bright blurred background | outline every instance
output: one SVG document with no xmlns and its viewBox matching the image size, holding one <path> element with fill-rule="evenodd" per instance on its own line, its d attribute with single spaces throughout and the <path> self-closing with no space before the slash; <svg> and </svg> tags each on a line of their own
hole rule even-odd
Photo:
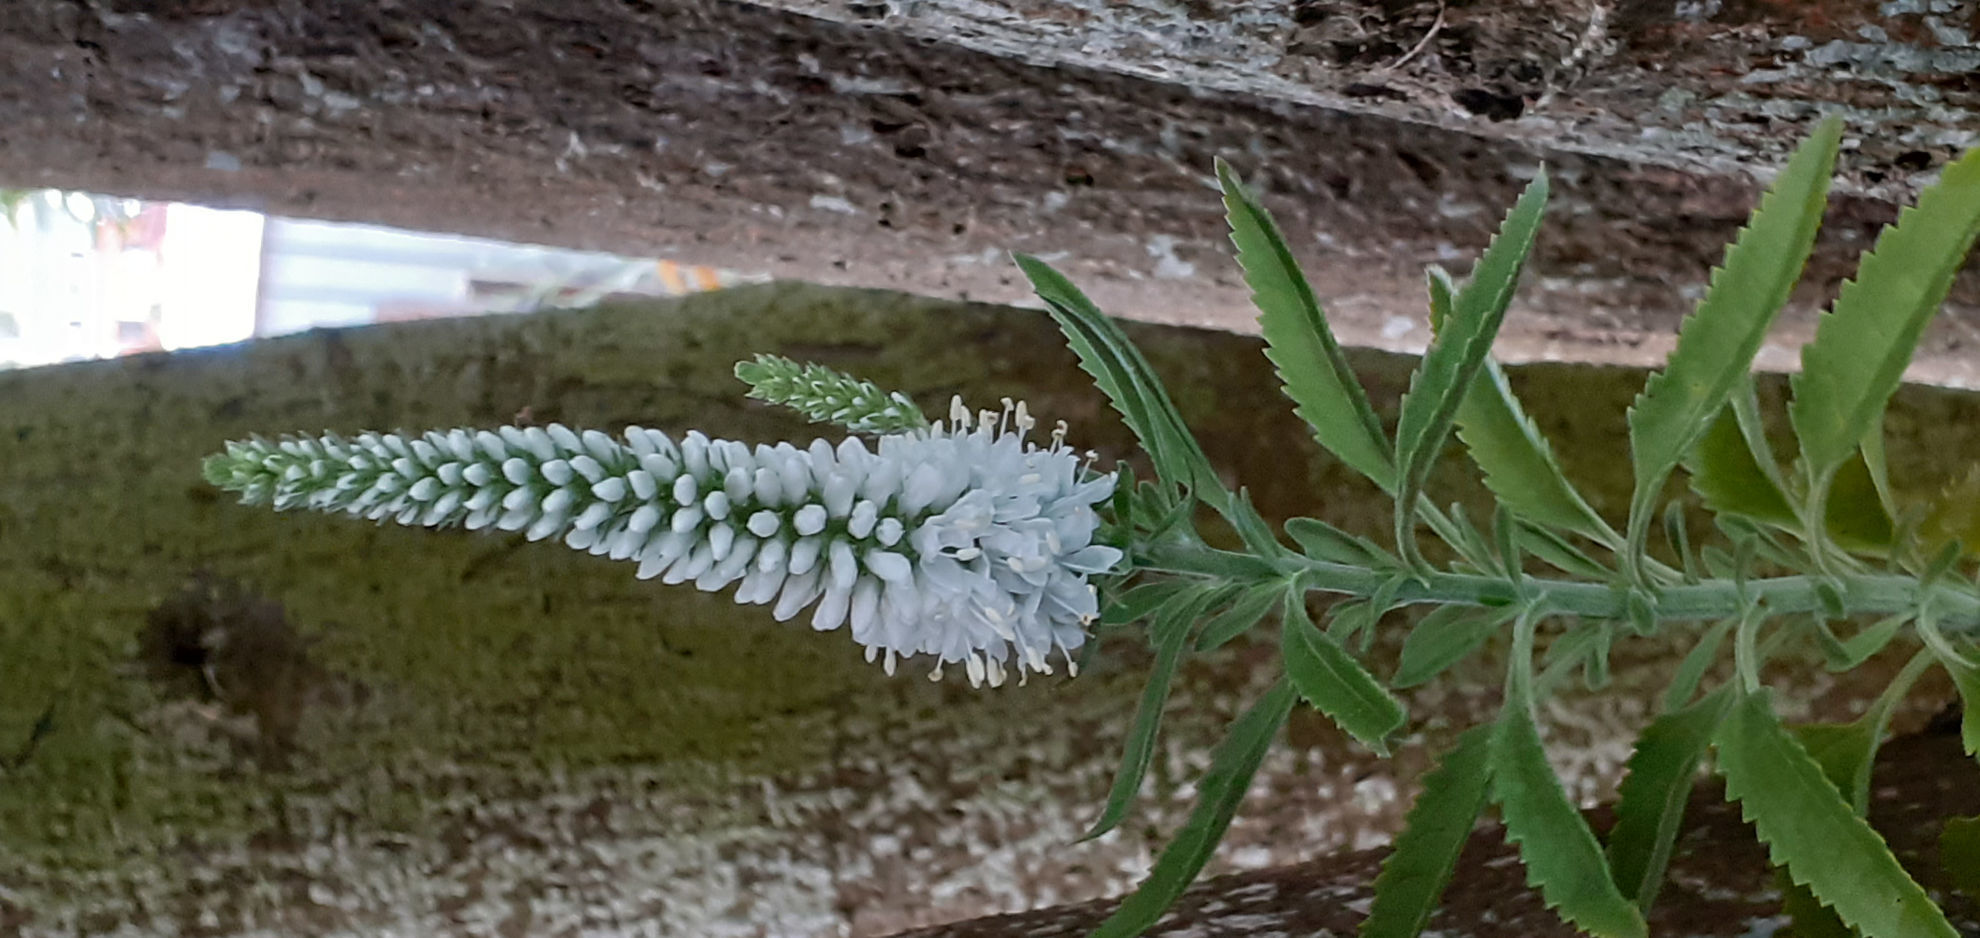
<svg viewBox="0 0 1980 938">
<path fill-rule="evenodd" d="M 317 328 L 445 316 L 527 312 L 546 308 L 586 306 L 614 296 L 667 296 L 712 289 L 765 278 L 656 260 L 379 227 L 267 216 L 256 213 L 53 190 L 0 190 L 0 367 L 19 367 L 226 343 Z"/>
</svg>

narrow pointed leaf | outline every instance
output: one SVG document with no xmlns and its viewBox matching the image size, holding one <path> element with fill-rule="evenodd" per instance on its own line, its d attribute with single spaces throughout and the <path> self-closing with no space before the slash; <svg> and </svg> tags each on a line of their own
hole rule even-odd
<svg viewBox="0 0 1980 938">
<path fill-rule="evenodd" d="M 1100 623 L 1104 625 L 1123 625 L 1135 622 L 1147 617 L 1179 594 L 1189 589 L 1191 585 L 1187 580 L 1164 580 L 1153 583 L 1144 583 L 1126 591 L 1114 599 L 1102 612 Z"/>
<path fill-rule="evenodd" d="M 1213 469 L 1147 362 L 1116 325 L 1061 274 L 1036 258 L 1015 254 L 1014 259 L 1066 337 L 1083 367 L 1115 406 L 1150 455 L 1163 481 L 1191 486 L 1202 499 L 1223 510 L 1226 495 Z"/>
<path fill-rule="evenodd" d="M 1847 724 L 1813 724 L 1796 727 L 1792 733 L 1860 816 L 1868 812 L 1872 771 L 1877 753 L 1888 732 L 1891 717 L 1919 677 L 1935 663 L 1930 650 L 1920 649 L 1861 717 Z"/>
<path fill-rule="evenodd" d="M 1299 592 L 1288 592 L 1282 635 L 1282 655 L 1288 679 L 1301 696 L 1328 716 L 1345 731 L 1377 753 L 1387 755 L 1387 737 L 1405 722 L 1405 708 L 1331 637 L 1317 629 L 1308 616 Z"/>
<path fill-rule="evenodd" d="M 1483 370 L 1541 220 L 1550 187 L 1544 170 L 1529 184 L 1479 260 L 1418 367 L 1402 403 L 1397 432 L 1397 503 L 1399 510 L 1399 535 L 1413 516 L 1423 482 L 1449 434 L 1457 412 Z"/>
<path fill-rule="evenodd" d="M 1487 488 L 1523 519 L 1573 532 L 1605 546 L 1616 547 L 1623 540 L 1587 502 L 1558 465 L 1548 441 L 1521 408 L 1497 362 L 1487 361 L 1456 416 L 1457 434 L 1480 469 Z"/>
<path fill-rule="evenodd" d="M 1210 595 L 1207 590 L 1171 601 L 1158 612 L 1150 634 L 1157 654 L 1123 749 L 1122 761 L 1101 816 L 1081 840 L 1089 840 L 1103 835 L 1118 825 L 1139 793 L 1147 768 L 1152 760 L 1161 721 L 1172 681 L 1194 620 L 1208 603 Z"/>
<path fill-rule="evenodd" d="M 1697 773 L 1714 731 L 1734 698 L 1732 687 L 1725 687 L 1689 707 L 1658 717 L 1639 736 L 1618 792 L 1615 821 L 1606 850 L 1611 871 L 1619 888 L 1647 917 L 1664 878 Z"/>
<path fill-rule="evenodd" d="M 1854 811 L 1860 815 L 1866 811 L 1871 767 L 1879 734 L 1878 728 L 1859 721 L 1841 724 L 1825 723 L 1797 725 L 1790 732 L 1841 793 Z"/>
<path fill-rule="evenodd" d="M 1884 649 L 1902 630 L 1909 621 L 1908 615 L 1892 615 L 1863 628 L 1847 639 L 1838 639 L 1825 623 L 1816 636 L 1822 645 L 1827 669 L 1838 673 L 1852 670 Z"/>
<path fill-rule="evenodd" d="M 1714 271 L 1705 298 L 1681 326 L 1677 344 L 1662 370 L 1651 375 L 1630 409 L 1628 419 L 1635 478 L 1631 525 L 1644 524 L 1669 474 L 1709 430 L 1740 382 L 1749 376 L 1753 358 L 1805 266 L 1821 221 L 1842 131 L 1842 122 L 1833 116 L 1823 121 L 1792 157 L 1726 253 L 1723 266 Z"/>
<path fill-rule="evenodd" d="M 1738 700 L 1714 736 L 1719 772 L 1726 779 L 1728 799 L 1739 801 L 1743 817 L 1754 824 L 1774 863 L 1785 868 L 1794 882 L 1806 886 L 1867 938 L 1954 938 L 1958 935 L 1922 888 L 1899 865 L 1881 836 L 1856 814 L 1814 759 L 1776 720 L 1765 690 Z"/>
<path fill-rule="evenodd" d="M 1695 445 L 1688 461 L 1692 488 L 1715 514 L 1736 514 L 1752 520 L 1790 529 L 1797 524 L 1794 511 L 1785 494 L 1755 460 L 1740 432 L 1733 409 L 1727 407 L 1715 419 L 1708 431 Z"/>
<path fill-rule="evenodd" d="M 1793 398 L 1789 411 L 1811 479 L 1825 479 L 1862 443 L 1898 386 L 1926 325 L 1938 310 L 1980 231 L 1980 149 L 1974 149 L 1942 171 L 1939 181 L 1922 194 L 1916 206 L 1902 212 L 1896 225 L 1884 229 L 1872 251 L 1863 256 L 1855 278 L 1844 283 L 1832 310 L 1820 317 L 1814 340 L 1802 349 L 1802 371 L 1792 378 Z"/>
<path fill-rule="evenodd" d="M 1298 415 L 1310 425 L 1320 445 L 1389 492 L 1394 486 L 1394 464 L 1390 445 L 1364 391 L 1330 329 L 1322 309 L 1272 218 L 1221 158 L 1215 163 L 1238 260 L 1250 289 L 1269 357 Z"/>
<path fill-rule="evenodd" d="M 1488 783 L 1487 759 L 1491 727 L 1479 725 L 1464 733 L 1423 781 L 1423 786 L 1377 878 L 1373 906 L 1360 928 L 1361 938 L 1417 938 L 1435 910 L 1483 806 Z"/>
<path fill-rule="evenodd" d="M 1394 564 L 1395 558 L 1366 538 L 1351 534 L 1320 520 L 1302 517 L 1288 520 L 1285 524 L 1286 531 L 1308 556 L 1319 560 L 1350 565 L 1374 567 Z"/>
<path fill-rule="evenodd" d="M 1427 682 L 1476 650 L 1514 615 L 1512 608 L 1497 611 L 1454 605 L 1436 607 L 1414 626 L 1406 638 L 1391 685 L 1399 689 L 1417 686 Z"/>
<path fill-rule="evenodd" d="M 1282 594 L 1281 588 L 1273 583 L 1253 588 L 1239 596 L 1231 606 L 1208 621 L 1199 634 L 1196 645 L 1197 652 L 1206 652 L 1220 647 L 1255 626 L 1277 602 Z"/>
<path fill-rule="evenodd" d="M 1515 845 L 1525 866 L 1527 883 L 1540 890 L 1544 903 L 1569 924 L 1600 938 L 1645 938 L 1648 929 L 1636 906 L 1623 896 L 1612 879 L 1600 845 L 1583 816 L 1568 799 L 1550 765 L 1533 720 L 1535 694 L 1533 672 L 1534 634 L 1545 607 L 1533 606 L 1522 612 L 1515 624 L 1504 702 L 1499 718 L 1493 723 L 1489 754 L 1490 798 L 1499 807 L 1508 843 Z"/>
<path fill-rule="evenodd" d="M 1499 805 L 1508 841 L 1516 844 L 1526 868 L 1528 883 L 1539 889 L 1546 904 L 1568 923 L 1599 938 L 1645 938 L 1647 927 L 1635 905 L 1619 891 L 1611 876 L 1600 845 L 1581 814 L 1567 798 L 1546 758 L 1528 707 L 1510 700 L 1493 728 L 1491 752 L 1491 787 L 1493 800 Z"/>
<path fill-rule="evenodd" d="M 1522 546 L 1533 555 L 1563 571 L 1591 580 L 1605 581 L 1611 578 L 1613 572 L 1576 547 L 1554 531 L 1536 526 L 1529 525 L 1524 528 L 1522 534 Z"/>
<path fill-rule="evenodd" d="M 1199 781 L 1197 800 L 1184 826 L 1160 854 L 1147 880 L 1093 933 L 1090 938 L 1134 938 L 1153 925 L 1202 870 L 1230 823 L 1257 770 L 1296 698 L 1284 680 L 1275 683 L 1252 708 L 1238 718 L 1213 752 L 1211 767 Z"/>
<path fill-rule="evenodd" d="M 1454 416 L 1458 435 L 1482 473 L 1487 488 L 1522 519 L 1570 531 L 1610 547 L 1620 546 L 1621 540 L 1611 527 L 1592 509 L 1558 465 L 1549 442 L 1522 409 L 1500 366 L 1489 358 Z M 1433 328 L 1439 330 L 1456 304 L 1457 288 L 1441 269 L 1432 268 L 1429 277 Z"/>
</svg>

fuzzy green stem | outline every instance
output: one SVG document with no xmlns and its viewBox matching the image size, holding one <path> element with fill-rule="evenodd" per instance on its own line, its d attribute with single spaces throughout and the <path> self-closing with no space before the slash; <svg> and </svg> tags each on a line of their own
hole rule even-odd
<svg viewBox="0 0 1980 938">
<path fill-rule="evenodd" d="M 1169 542 L 1136 549 L 1135 566 L 1148 571 L 1246 581 L 1297 575 L 1309 590 L 1369 599 L 1391 579 L 1394 573 L 1294 556 L 1266 560 L 1198 545 Z M 1735 583 L 1726 579 L 1652 588 L 1659 621 L 1693 621 L 1739 617 L 1750 602 L 1761 603 L 1771 617 L 1824 611 L 1816 576 L 1789 576 L 1745 581 L 1746 600 Z M 1980 596 L 1947 582 L 1924 587 L 1913 577 L 1892 575 L 1834 576 L 1847 615 L 1911 613 L 1929 598 L 1939 623 L 1958 632 L 1980 633 Z M 1501 577 L 1435 571 L 1405 582 L 1395 593 L 1396 604 L 1455 604 L 1494 607 L 1513 605 L 1519 598 L 1512 584 Z M 1628 591 L 1611 584 L 1537 577 L 1527 579 L 1530 592 L 1548 594 L 1553 614 L 1612 620 L 1629 619 Z"/>
</svg>

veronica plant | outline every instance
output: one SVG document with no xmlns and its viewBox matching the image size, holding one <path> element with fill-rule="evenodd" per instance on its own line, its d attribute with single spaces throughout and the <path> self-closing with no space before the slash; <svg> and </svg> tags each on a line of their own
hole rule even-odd
<svg viewBox="0 0 1980 938">
<path fill-rule="evenodd" d="M 1964 744 L 1980 753 L 1980 590 L 1961 567 L 1980 539 L 1980 471 L 1923 504 L 1900 504 L 1886 482 L 1881 414 L 1980 230 L 1980 150 L 1955 163 L 1876 242 L 1804 348 L 1788 414 L 1800 450 L 1785 468 L 1762 431 L 1751 360 L 1806 264 L 1825 206 L 1842 126 L 1825 120 L 1779 174 L 1627 416 L 1635 483 L 1626 518 L 1605 519 L 1577 492 L 1488 354 L 1540 225 L 1550 182 L 1538 174 L 1463 282 L 1433 267 L 1427 286 L 1433 335 L 1391 431 L 1378 420 L 1278 228 L 1226 165 L 1217 166 L 1232 235 L 1276 374 L 1319 443 L 1394 499 L 1393 542 L 1385 546 L 1307 517 L 1286 523 L 1289 545 L 1216 473 L 1149 366 L 1114 323 L 1042 261 L 1016 258 L 1085 367 L 1145 448 L 1155 478 L 1142 482 L 1098 471 L 1066 445 L 1063 425 L 1041 445 L 1024 404 L 973 414 L 959 402 L 932 424 L 906 397 L 827 369 L 766 356 L 737 366 L 754 395 L 876 439 L 753 446 L 629 427 L 617 436 L 553 426 L 239 441 L 206 462 L 207 478 L 255 503 L 332 511 L 405 524 L 510 530 L 638 565 L 637 576 L 722 590 L 827 631 L 846 624 L 871 661 L 928 657 L 989 685 L 1073 665 L 1092 624 L 1145 622 L 1156 661 L 1114 785 L 1091 837 L 1117 826 L 1143 783 L 1172 677 L 1185 655 L 1210 650 L 1276 617 L 1282 677 L 1234 723 L 1197 788 L 1197 805 L 1146 881 L 1095 934 L 1123 938 L 1151 926 L 1205 865 L 1290 710 L 1304 701 L 1380 754 L 1407 721 L 1394 689 L 1429 682 L 1503 628 L 1512 640 L 1501 715 L 1462 734 L 1431 773 L 1379 878 L 1364 936 L 1394 938 L 1422 931 L 1478 818 L 1493 808 L 1545 901 L 1568 923 L 1595 936 L 1643 936 L 1696 774 L 1709 762 L 1784 872 L 1796 924 L 1887 938 L 1955 935 L 1952 925 L 1864 820 L 1870 767 L 1896 705 L 1926 670 L 1945 668 L 1969 702 Z M 1641 732 L 1605 844 L 1576 811 L 1546 759 L 1534 713 L 1567 666 L 1603 674 L 1614 643 L 1702 621 L 1705 636 L 1672 674 L 1661 714 Z M 1782 726 L 1762 676 L 1769 658 L 1793 639 L 1811 639 L 1842 670 L 1896 645 L 1911 648 L 1909 662 L 1863 718 L 1847 725 Z M 1455 434 L 1500 505 L 1487 531 L 1437 507 L 1424 488 L 1431 466 Z M 1432 607 L 1408 632 L 1396 673 L 1379 678 L 1339 640 L 1410 604 Z M 1694 542 L 1665 484 L 1682 467 L 1727 544 Z M 1222 516 L 1243 546 L 1220 550 L 1197 531 L 1198 505 Z M 1535 638 L 1544 621 L 1564 624 L 1547 669 L 1536 675 Z M 1307 611 L 1312 593 L 1338 596 L 1324 630 Z M 1419 546 L 1427 531 L 1452 559 L 1436 565 Z M 1707 679 L 1729 653 L 1732 677 Z"/>
</svg>

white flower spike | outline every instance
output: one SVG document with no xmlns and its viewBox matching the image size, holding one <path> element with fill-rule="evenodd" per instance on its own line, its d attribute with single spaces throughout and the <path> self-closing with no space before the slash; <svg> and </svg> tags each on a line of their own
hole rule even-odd
<svg viewBox="0 0 1980 938">
<path fill-rule="evenodd" d="M 620 438 L 562 427 L 434 430 L 417 437 L 377 433 L 232 443 L 205 463 L 207 479 L 255 504 L 336 512 L 411 525 L 523 531 L 531 541 L 559 537 L 571 548 L 638 564 L 637 575 L 714 591 L 733 585 L 738 603 L 771 605 L 779 621 L 811 608 L 810 625 L 822 632 L 850 624 L 851 636 L 892 673 L 897 660 L 932 655 L 936 680 L 946 664 L 960 664 L 974 686 L 1053 671 L 1049 657 L 1056 649 L 1069 667 L 1098 608 L 1088 577 L 1109 571 L 1122 557 L 1116 548 L 1091 543 L 1099 521 L 1093 506 L 1112 495 L 1115 475 L 1089 475 L 1065 442 L 1062 424 L 1043 448 L 1025 439 L 1036 423 L 1021 402 L 973 418 L 958 399 L 947 424 L 883 436 L 872 450 L 862 440 L 750 446 L 690 432 L 678 441 L 658 431 L 629 427 Z"/>
</svg>

